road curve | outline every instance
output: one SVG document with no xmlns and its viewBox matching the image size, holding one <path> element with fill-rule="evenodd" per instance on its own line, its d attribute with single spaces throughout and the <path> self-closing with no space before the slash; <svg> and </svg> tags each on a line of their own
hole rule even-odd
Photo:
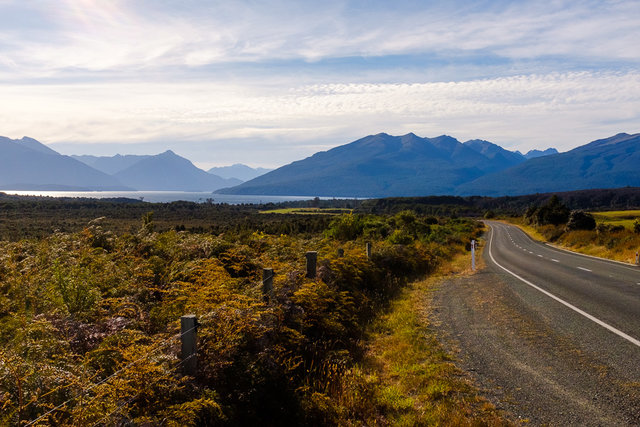
<svg viewBox="0 0 640 427">
<path fill-rule="evenodd" d="M 634 364 L 640 364 L 640 268 L 634 266 L 586 256 L 558 249 L 533 240 L 517 227 L 493 221 L 486 221 L 491 228 L 485 253 L 485 259 L 507 277 L 510 282 L 517 281 L 540 293 L 539 297 L 545 311 L 559 320 L 558 325 L 559 330 L 570 323 L 578 335 L 576 339 L 586 347 L 595 348 L 604 344 L 609 357 L 626 361 L 632 357 Z"/>
<path fill-rule="evenodd" d="M 526 420 L 527 425 L 549 425 L 612 426 L 640 425 L 640 287 L 640 268 L 568 252 L 534 241 L 517 227 L 494 221 L 486 221 L 490 227 L 482 255 L 486 266 L 473 274 L 462 272 L 445 278 L 433 297 L 433 322 L 447 348 L 454 353 L 461 367 L 468 372 L 492 402 L 509 413 L 514 420 Z"/>
</svg>

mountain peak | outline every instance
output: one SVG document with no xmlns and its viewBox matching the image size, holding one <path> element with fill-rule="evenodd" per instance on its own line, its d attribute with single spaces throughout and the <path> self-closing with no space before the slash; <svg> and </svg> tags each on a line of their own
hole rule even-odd
<svg viewBox="0 0 640 427">
<path fill-rule="evenodd" d="M 21 139 L 17 140 L 13 140 L 14 143 L 41 153 L 53 155 L 60 155 L 59 153 L 45 145 L 35 139 L 25 136 L 24 135 Z"/>
</svg>

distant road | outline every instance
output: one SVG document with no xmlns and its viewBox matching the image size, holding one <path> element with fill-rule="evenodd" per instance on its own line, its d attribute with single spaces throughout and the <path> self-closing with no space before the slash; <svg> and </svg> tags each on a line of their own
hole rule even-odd
<svg viewBox="0 0 640 427">
<path fill-rule="evenodd" d="M 473 274 L 461 273 L 445 280 L 434 296 L 434 323 L 442 334 L 443 341 L 456 356 L 458 362 L 481 387 L 494 404 L 508 411 L 515 420 L 527 420 L 528 425 L 626 426 L 640 424 L 640 268 L 563 251 L 532 240 L 517 227 L 493 221 L 486 222 L 491 228 L 482 254 L 486 267 Z"/>
</svg>

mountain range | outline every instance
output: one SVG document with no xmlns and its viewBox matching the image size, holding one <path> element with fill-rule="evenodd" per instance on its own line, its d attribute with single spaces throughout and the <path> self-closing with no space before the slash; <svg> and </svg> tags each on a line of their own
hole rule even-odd
<svg viewBox="0 0 640 427">
<path fill-rule="evenodd" d="M 220 188 L 241 184 L 242 180 L 234 178 L 223 178 L 199 169 L 188 160 L 179 156 L 170 150 L 157 155 L 118 155 L 110 157 L 82 156 L 68 156 L 62 155 L 32 138 L 12 139 L 0 136 L 0 189 L 11 190 L 113 191 L 141 190 L 174 191 L 198 191 L 209 192 Z"/>
<path fill-rule="evenodd" d="M 477 139 L 461 142 L 450 136 L 444 135 L 433 138 L 420 137 L 412 133 L 397 137 L 380 132 L 267 172 L 238 164 L 229 167 L 213 168 L 206 172 L 170 150 L 156 155 L 119 155 L 108 157 L 62 155 L 32 138 L 12 139 L 0 137 L 0 189 L 27 190 L 103 190 L 214 191 L 225 194 L 350 197 L 371 197 L 449 195 L 474 195 L 497 196 L 632 186 L 640 186 L 640 134 L 629 135 L 624 133 L 592 142 L 560 154 L 555 149 L 533 150 L 525 154 L 510 151 L 488 141 Z"/>
<path fill-rule="evenodd" d="M 67 156 L 63 156 L 35 140 L 27 137 L 18 140 L 14 140 L 4 137 L 0 137 L 0 189 L 45 190 L 68 190 L 72 191 L 111 190 L 127 190 L 131 189 L 113 177 Z"/>
<path fill-rule="evenodd" d="M 559 153 L 554 149 L 542 151 L 535 150 L 524 155 L 518 152 L 512 152 L 490 142 L 482 140 L 471 140 L 463 143 L 447 135 L 431 138 L 421 138 L 412 133 L 400 137 L 382 133 L 363 138 L 353 142 L 287 165 L 235 187 L 217 191 L 224 194 L 289 195 L 313 196 L 361 197 L 419 196 L 428 195 L 517 195 L 543 192 L 616 187 L 640 185 L 640 135 L 620 134 L 579 147 L 565 153 Z"/>
</svg>

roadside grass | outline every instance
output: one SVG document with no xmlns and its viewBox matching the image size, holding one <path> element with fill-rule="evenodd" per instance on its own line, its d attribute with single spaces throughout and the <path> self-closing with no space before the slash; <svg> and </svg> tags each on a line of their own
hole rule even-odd
<svg viewBox="0 0 640 427">
<path fill-rule="evenodd" d="M 343 208 L 284 208 L 282 209 L 276 209 L 270 210 L 260 211 L 260 213 L 265 214 L 286 214 L 309 215 L 338 215 L 346 213 L 351 213 L 353 209 Z"/>
<path fill-rule="evenodd" d="M 501 411 L 481 396 L 467 375 L 455 365 L 453 357 L 444 350 L 431 323 L 433 294 L 446 276 L 454 274 L 471 274 L 470 253 L 465 252 L 444 265 L 433 275 L 408 287 L 392 305 L 387 313 L 379 318 L 372 326 L 372 334 L 364 362 L 359 368 L 357 374 L 366 379 L 370 393 L 367 399 L 358 403 L 358 407 L 369 407 L 369 413 L 365 415 L 354 407 L 348 412 L 359 412 L 364 416 L 358 417 L 367 425 L 386 425 L 403 426 L 426 425 L 457 426 L 493 426 L 512 425 Z M 348 390 L 357 382 L 351 373 L 344 378 Z M 478 267 L 482 268 L 482 259 L 478 256 Z"/>
<path fill-rule="evenodd" d="M 522 218 L 513 218 L 509 217 L 501 221 L 518 226 L 536 241 L 547 242 L 559 247 L 584 254 L 634 264 L 636 252 L 640 250 L 640 234 L 633 232 L 629 226 L 622 230 L 612 231 L 583 230 L 565 231 L 564 226 L 555 226 L 549 225 L 536 227 L 531 225 L 525 224 Z M 602 212 L 598 214 L 612 214 L 607 216 L 611 218 L 622 218 L 640 211 L 617 211 L 613 212 Z M 602 222 L 596 218 L 597 224 Z M 615 223 L 609 221 L 609 226 Z M 622 225 L 618 222 L 614 225 Z"/>
</svg>

